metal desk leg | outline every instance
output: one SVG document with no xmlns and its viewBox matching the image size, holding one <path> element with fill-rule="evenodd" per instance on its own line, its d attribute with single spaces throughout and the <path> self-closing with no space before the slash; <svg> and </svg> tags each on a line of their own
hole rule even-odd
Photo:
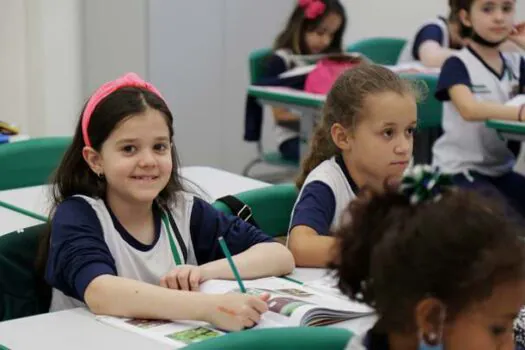
<svg viewBox="0 0 525 350">
<path fill-rule="evenodd" d="M 299 155 L 301 160 L 307 155 L 309 148 L 310 144 L 310 140 L 313 135 L 314 130 L 316 122 L 316 115 L 319 111 L 305 110 L 303 112 L 300 124 L 300 136 L 299 134 L 300 142 L 300 151 Z"/>
</svg>

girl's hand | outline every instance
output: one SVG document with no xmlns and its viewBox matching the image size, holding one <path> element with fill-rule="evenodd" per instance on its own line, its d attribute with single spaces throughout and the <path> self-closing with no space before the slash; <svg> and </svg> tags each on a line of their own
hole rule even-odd
<svg viewBox="0 0 525 350">
<path fill-rule="evenodd" d="M 260 320 L 262 314 L 268 310 L 267 302 L 270 296 L 267 292 L 259 296 L 243 294 L 232 293 L 232 294 L 217 295 L 209 296 L 213 298 L 205 316 L 205 321 L 213 325 L 219 329 L 227 331 L 237 331 L 255 326 Z"/>
<path fill-rule="evenodd" d="M 190 265 L 181 265 L 172 270 L 167 274 L 161 278 L 160 282 L 160 286 L 167 288 L 188 291 L 199 291 L 199 285 L 208 279 L 205 275 L 204 271 L 200 266 Z"/>
<path fill-rule="evenodd" d="M 525 50 L 525 22 L 522 22 L 515 25 L 509 37 L 509 40 L 513 42 L 517 45 L 522 49 Z"/>
</svg>

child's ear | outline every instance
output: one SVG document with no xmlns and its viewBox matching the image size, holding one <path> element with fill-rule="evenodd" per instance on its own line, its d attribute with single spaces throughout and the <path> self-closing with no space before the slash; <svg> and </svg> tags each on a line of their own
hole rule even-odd
<svg viewBox="0 0 525 350">
<path fill-rule="evenodd" d="M 415 315 L 415 319 L 419 337 L 424 339 L 428 344 L 435 345 L 440 344 L 446 316 L 446 307 L 442 302 L 435 298 L 425 298 L 416 305 Z"/>
<path fill-rule="evenodd" d="M 469 14 L 466 10 L 462 9 L 458 12 L 460 23 L 467 27 L 471 28 L 472 27 L 472 23 L 471 23 Z"/>
<path fill-rule="evenodd" d="M 351 134 L 348 129 L 343 126 L 340 123 L 336 123 L 331 126 L 330 131 L 332 140 L 337 147 L 343 151 L 349 151 L 351 148 L 353 138 Z"/>
<path fill-rule="evenodd" d="M 82 155 L 84 159 L 90 168 L 95 174 L 100 175 L 104 173 L 102 164 L 102 160 L 100 155 L 97 151 L 90 147 L 85 146 L 82 151 Z"/>
</svg>

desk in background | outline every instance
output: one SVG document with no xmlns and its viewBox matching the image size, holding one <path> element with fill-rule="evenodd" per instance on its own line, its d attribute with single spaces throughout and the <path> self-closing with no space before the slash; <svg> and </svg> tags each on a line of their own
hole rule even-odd
<svg viewBox="0 0 525 350">
<path fill-rule="evenodd" d="M 212 202 L 216 199 L 225 195 L 238 193 L 263 187 L 270 186 L 270 184 L 235 174 L 222 170 L 209 167 L 200 166 L 182 167 L 180 171 L 187 189 L 200 196 L 207 201 Z M 44 185 L 0 191 L 0 201 L 34 213 L 42 216 L 47 217 L 51 206 L 51 187 L 48 185 Z M 0 206 L 0 235 L 30 226 L 40 223 L 38 220 L 9 210 Z M 8 216 L 10 211 L 13 217 Z"/>
<path fill-rule="evenodd" d="M 503 137 L 508 140 L 520 141 L 521 142 L 525 141 L 525 123 L 521 122 L 514 121 L 496 120 L 488 120 L 485 125 L 489 128 L 495 129 Z"/>
<path fill-rule="evenodd" d="M 300 129 L 299 133 L 300 141 L 300 160 L 306 155 L 309 145 L 309 140 L 312 134 L 315 126 L 317 117 L 320 116 L 320 112 L 326 100 L 326 95 L 314 94 L 292 89 L 279 87 L 267 87 L 251 85 L 248 89 L 248 95 L 255 97 L 263 105 L 268 105 L 274 107 L 282 107 L 295 110 L 301 113 Z"/>
</svg>

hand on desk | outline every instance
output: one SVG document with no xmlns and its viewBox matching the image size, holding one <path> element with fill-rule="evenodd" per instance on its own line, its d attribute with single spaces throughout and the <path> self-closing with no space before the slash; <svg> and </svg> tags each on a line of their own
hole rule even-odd
<svg viewBox="0 0 525 350">
<path fill-rule="evenodd" d="M 204 270 L 200 266 L 190 265 L 180 265 L 161 278 L 160 282 L 160 286 L 167 288 L 188 291 L 199 291 L 199 285 L 210 278 L 206 275 Z"/>
</svg>

